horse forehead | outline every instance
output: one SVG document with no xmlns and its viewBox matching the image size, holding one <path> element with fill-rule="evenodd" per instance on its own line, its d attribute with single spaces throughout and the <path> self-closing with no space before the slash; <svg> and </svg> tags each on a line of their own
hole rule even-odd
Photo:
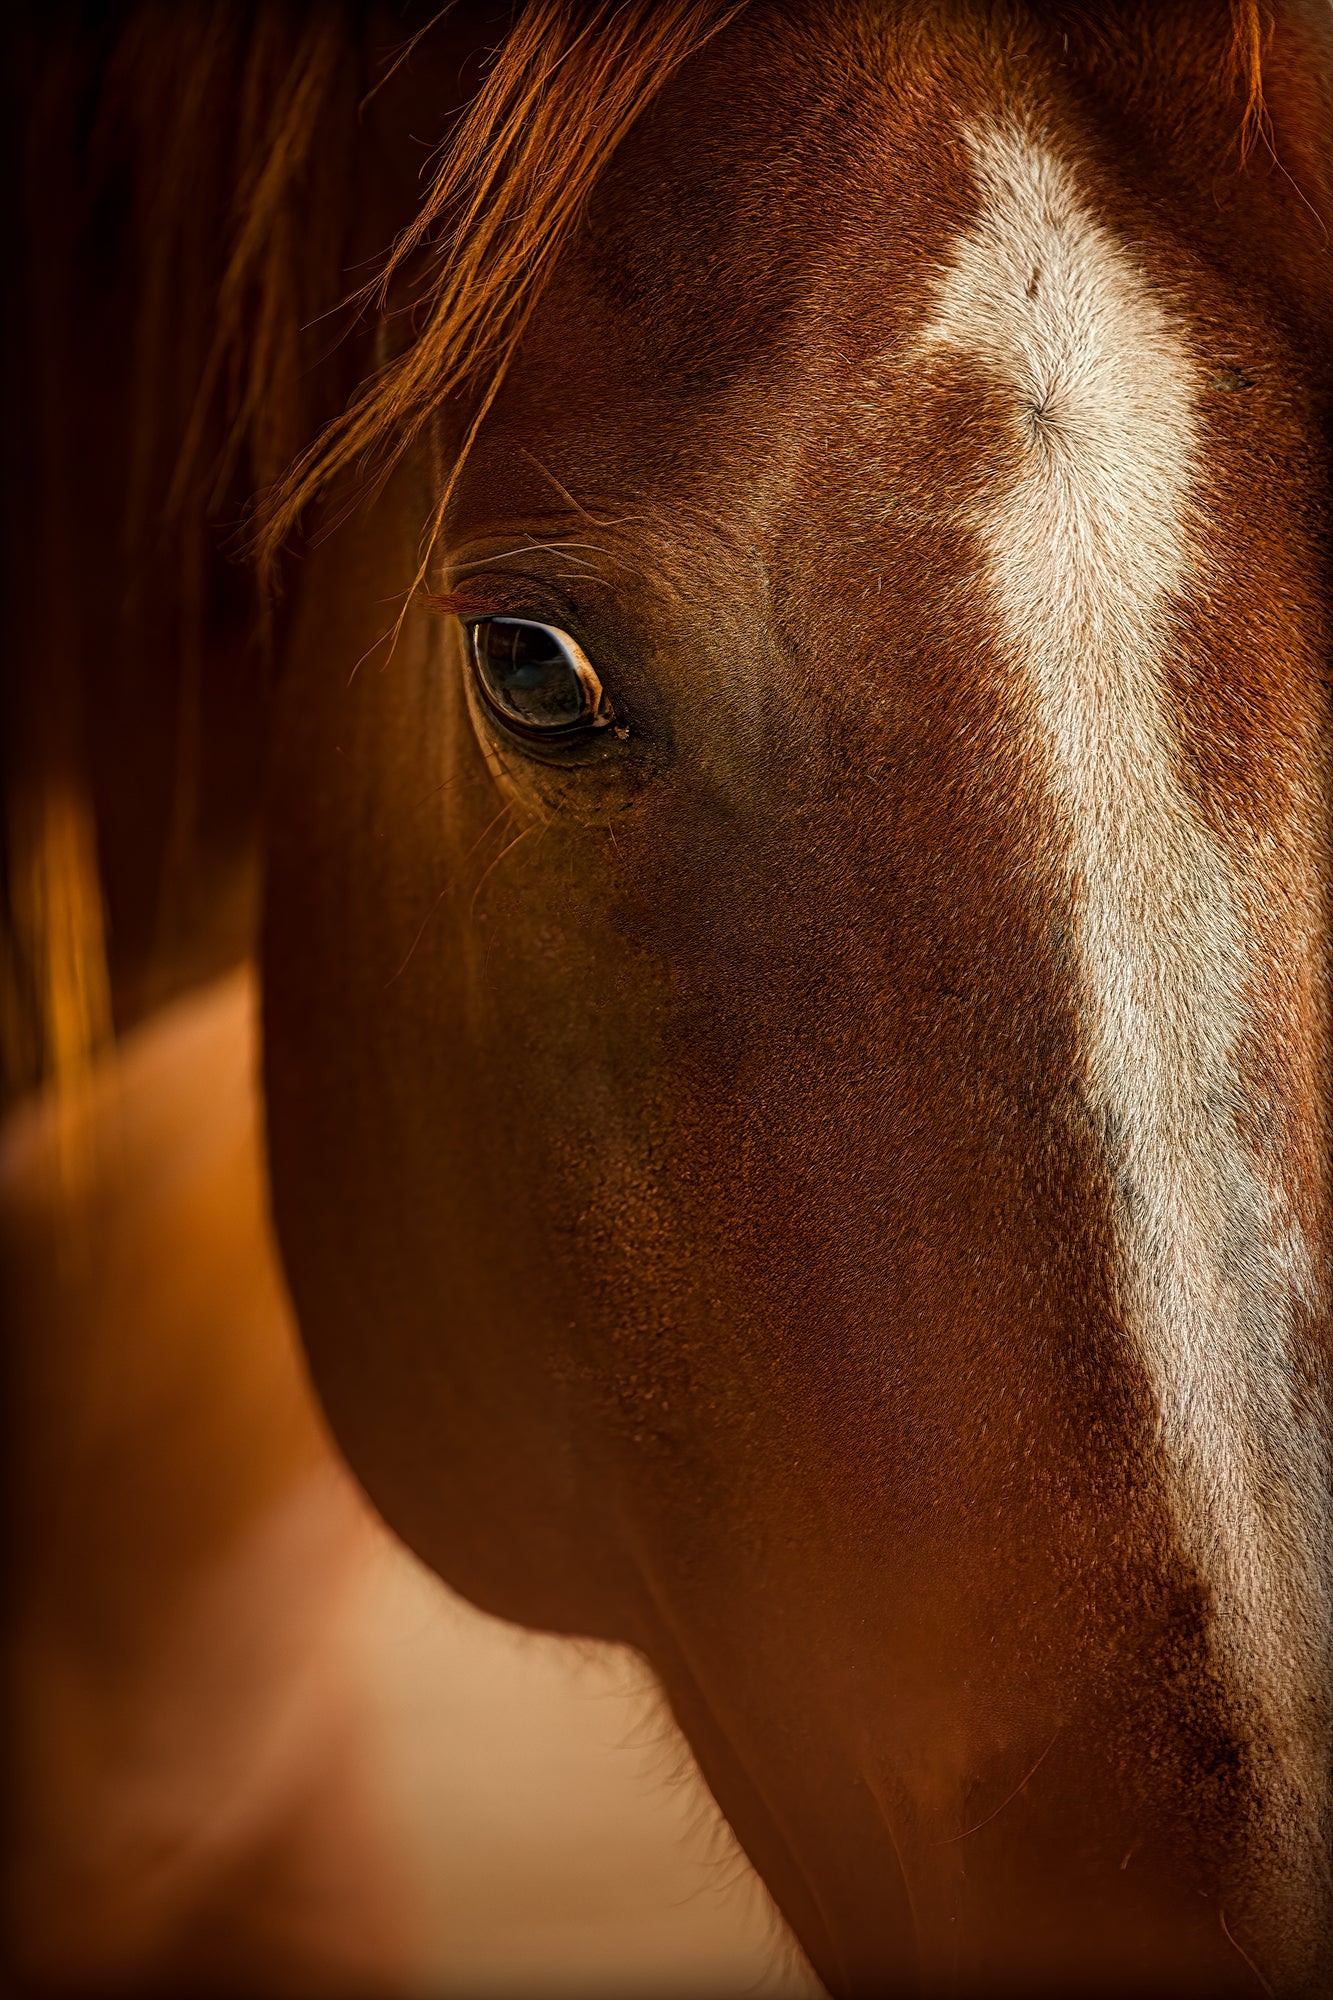
<svg viewBox="0 0 1333 2000">
<path fill-rule="evenodd" d="M 819 392 L 810 369 L 823 333 L 862 345 L 857 323 L 870 314 L 887 324 L 902 308 L 898 294 L 920 294 L 923 260 L 939 250 L 968 211 L 970 166 L 958 139 L 960 97 L 922 75 L 929 111 L 905 119 L 902 91 L 916 65 L 894 55 L 896 38 L 854 9 L 753 7 L 664 90 L 660 101 L 623 141 L 591 202 L 563 279 L 577 314 L 607 319 L 607 340 L 596 366 L 638 389 L 661 389 L 684 399 L 677 414 L 685 422 L 688 397 L 735 388 L 752 400 L 774 385 L 791 396 Z M 968 101 L 995 97 L 979 61 Z"/>
<path fill-rule="evenodd" d="M 658 454 L 668 481 L 702 475 L 721 507 L 774 504 L 784 533 L 813 536 L 881 520 L 884 496 L 903 484 L 902 428 L 919 424 L 933 403 L 918 341 L 949 285 L 959 306 L 949 352 L 975 366 L 999 424 L 970 424 L 931 458 L 926 482 L 953 484 L 969 451 L 989 464 L 1030 440 L 1025 427 L 1037 419 L 1088 469 L 1131 409 L 1140 342 L 1155 343 L 1164 321 L 1141 308 L 1147 288 L 1110 216 L 1075 120 L 1009 105 L 997 82 L 980 79 L 967 103 L 942 101 L 907 133 L 896 132 L 884 90 L 854 92 L 838 144 L 808 148 L 798 132 L 787 154 L 775 150 L 770 133 L 732 124 L 702 168 L 695 148 L 653 140 L 614 171 L 541 317 L 538 370 L 572 390 L 567 402 L 540 388 L 541 431 L 585 443 L 613 475 L 655 483 Z M 781 503 L 833 479 L 839 504 L 790 516 Z M 1147 254 L 1180 267 L 1179 243 L 1165 242 L 1159 217 Z M 961 310 L 956 253 L 971 244 L 969 301 Z M 1131 421 L 1124 448 L 1147 447 L 1147 431 Z"/>
<path fill-rule="evenodd" d="M 1067 155 L 1093 132 L 1093 101 L 1123 96 L 1133 79 L 1098 72 L 1070 91 L 1068 46 L 1036 9 L 1014 8 L 1006 35 L 996 35 L 989 10 L 863 9 L 817 3 L 797 8 L 758 1 L 676 76 L 620 145 L 589 205 L 566 277 L 579 295 L 578 311 L 608 312 L 614 326 L 613 373 L 688 391 L 738 382 L 750 391 L 772 372 L 793 390 L 819 391 L 811 361 L 822 337 L 835 337 L 844 352 L 865 357 L 919 310 L 951 238 L 967 225 L 979 191 L 968 131 L 1028 119 L 1065 137 Z M 1135 148 L 1126 142 L 1114 157 L 1118 175 L 1133 179 Z"/>
</svg>

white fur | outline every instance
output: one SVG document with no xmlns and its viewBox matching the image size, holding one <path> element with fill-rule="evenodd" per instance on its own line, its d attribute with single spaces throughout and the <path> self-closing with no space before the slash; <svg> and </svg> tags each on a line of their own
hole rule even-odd
<svg viewBox="0 0 1333 2000">
<path fill-rule="evenodd" d="M 1258 951 L 1244 862 L 1223 852 L 1180 779 L 1180 726 L 1165 679 L 1173 600 L 1208 581 L 1196 402 L 1204 381 L 1186 336 L 1121 243 L 1087 211 L 1069 168 L 1029 135 L 1008 126 L 969 136 L 981 202 L 976 220 L 954 245 L 921 346 L 923 361 L 952 351 L 1011 393 L 1015 469 L 972 514 L 1004 644 L 1046 765 L 1075 937 L 1087 1088 L 1113 1177 L 1120 1319 L 1138 1347 L 1158 1402 L 1160 1448 L 1181 1547 L 1209 1589 L 1215 1658 L 1266 1779 L 1273 1826 L 1310 1828 L 1327 1788 L 1329 1684 L 1326 1464 L 1293 1396 L 1292 1337 L 1297 1301 L 1313 1294 L 1312 1262 L 1274 1174 L 1248 1147 L 1238 1127 L 1238 1053 Z"/>
</svg>

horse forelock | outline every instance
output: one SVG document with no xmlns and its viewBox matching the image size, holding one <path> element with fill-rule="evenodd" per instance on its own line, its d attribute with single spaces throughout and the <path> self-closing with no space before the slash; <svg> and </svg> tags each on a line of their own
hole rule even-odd
<svg viewBox="0 0 1333 2000">
<path fill-rule="evenodd" d="M 1113 1215 L 1115 1312 L 1157 1404 L 1156 1446 L 1178 1546 L 1205 1590 L 1214 1664 L 1236 1732 L 1249 1745 L 1270 1834 L 1285 1861 L 1308 1860 L 1328 1798 L 1330 1632 L 1327 1426 L 1303 1351 L 1312 1320 L 1327 1318 L 1321 1032 L 1309 1023 L 1310 998 L 1326 974 L 1320 825 L 1327 808 L 1317 744 L 1294 725 L 1296 780 L 1268 812 L 1237 790 L 1207 801 L 1187 774 L 1209 707 L 1190 687 L 1190 606 L 1243 632 L 1246 612 L 1217 556 L 1216 469 L 1205 411 L 1212 375 L 1190 323 L 1103 219 L 1077 165 L 1040 126 L 1000 118 L 967 131 L 978 208 L 946 259 L 919 348 L 925 366 L 961 361 L 1001 392 L 1010 413 L 1012 455 L 969 519 L 1001 648 L 1048 797 L 1041 863 L 1069 915 L 1085 1094 Z M 1247 1111 L 1256 1094 L 1253 1049 L 1276 1039 L 1298 1051 L 1280 1084 L 1267 1079 L 1268 1126 Z"/>
</svg>

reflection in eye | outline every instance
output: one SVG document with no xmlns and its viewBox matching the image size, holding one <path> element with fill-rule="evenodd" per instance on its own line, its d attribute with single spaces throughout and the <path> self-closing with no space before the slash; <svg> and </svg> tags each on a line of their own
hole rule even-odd
<svg viewBox="0 0 1333 2000">
<path fill-rule="evenodd" d="M 497 617 L 469 623 L 468 632 L 473 665 L 483 697 L 504 723 L 523 732 L 546 735 L 605 725 L 612 717 L 596 673 L 576 642 L 555 627 L 523 620 Z"/>
</svg>

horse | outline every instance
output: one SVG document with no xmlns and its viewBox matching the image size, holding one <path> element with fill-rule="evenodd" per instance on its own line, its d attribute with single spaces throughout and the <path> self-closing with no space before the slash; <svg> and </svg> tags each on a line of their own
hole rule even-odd
<svg viewBox="0 0 1333 2000">
<path fill-rule="evenodd" d="M 831 1994 L 1317 1994 L 1333 1970 L 1330 1779 L 1329 598 L 1333 25 L 1322 6 L 1029 0 L 531 1 L 403 19 L 369 9 L 138 11 L 42 41 L 43 111 L 30 457 L 48 466 L 34 514 L 10 840 L 16 1017 L 33 1064 L 73 1080 L 99 1032 L 229 950 L 258 853 L 265 1091 L 274 1221 L 312 1375 L 341 1451 L 395 1532 L 473 1603 L 524 1626 L 632 1646 L 649 1662 L 723 1812 Z M 129 559 L 80 539 L 80 590 L 68 590 L 70 539 L 126 468 Z M 211 554 L 229 532 L 272 579 L 267 595 Z"/>
</svg>

